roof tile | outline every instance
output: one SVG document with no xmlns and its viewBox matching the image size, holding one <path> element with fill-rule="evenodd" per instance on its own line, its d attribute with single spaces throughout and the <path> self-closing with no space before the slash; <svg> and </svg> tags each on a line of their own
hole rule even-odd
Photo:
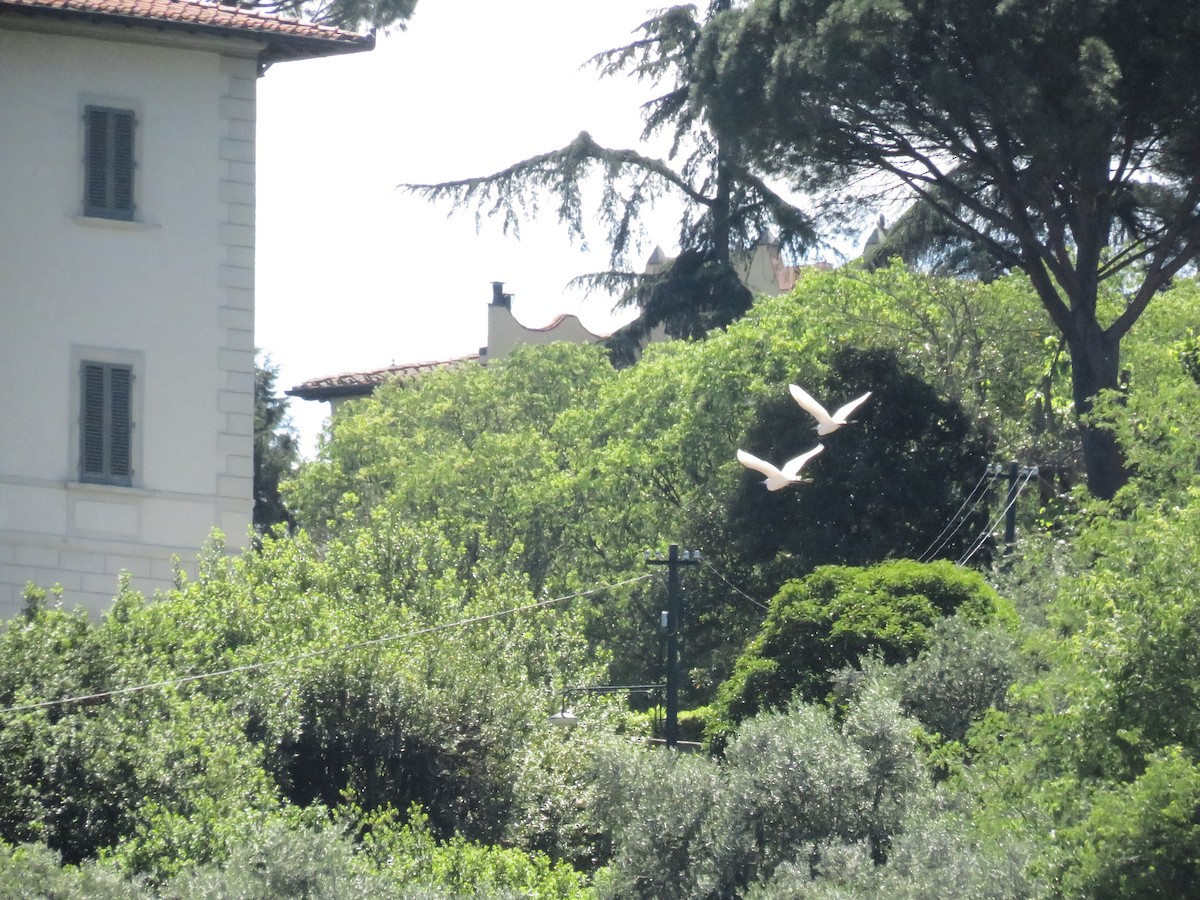
<svg viewBox="0 0 1200 900">
<path fill-rule="evenodd" d="M 447 360 L 400 364 L 363 372 L 348 372 L 311 379 L 286 391 L 286 394 L 312 400 L 324 400 L 336 396 L 364 396 L 370 393 L 376 385 L 393 380 L 403 379 L 441 369 L 454 368 L 464 364 L 477 363 L 481 357 L 477 354 Z"/>
<path fill-rule="evenodd" d="M 360 44 L 373 44 L 373 38 L 329 26 L 303 22 L 251 8 L 192 0 L 0 0 L 0 8 L 14 8 L 39 11 L 105 15 L 155 22 L 199 25 L 228 30 Z"/>
</svg>

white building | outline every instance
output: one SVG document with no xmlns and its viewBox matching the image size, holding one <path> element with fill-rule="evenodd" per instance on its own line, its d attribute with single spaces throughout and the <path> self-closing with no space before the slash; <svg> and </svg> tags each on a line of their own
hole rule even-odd
<svg viewBox="0 0 1200 900">
<path fill-rule="evenodd" d="M 19 611 L 26 583 L 63 586 L 65 605 L 100 610 L 110 604 L 122 571 L 146 594 L 172 584 L 175 558 L 189 565 L 216 527 L 234 548 L 245 544 L 252 508 L 255 119 L 256 80 L 272 62 L 370 49 L 373 39 L 213 4 L 174 0 L 0 0 L 0 384 L 0 552 L 0 616 Z"/>
</svg>

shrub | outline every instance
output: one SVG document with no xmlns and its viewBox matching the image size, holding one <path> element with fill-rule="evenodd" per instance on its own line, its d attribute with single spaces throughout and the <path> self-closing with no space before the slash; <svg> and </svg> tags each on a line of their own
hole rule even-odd
<svg viewBox="0 0 1200 900">
<path fill-rule="evenodd" d="M 968 622 L 979 623 L 998 618 L 1013 622 L 1014 613 L 977 574 L 944 561 L 926 564 L 902 559 L 866 568 L 823 566 L 804 579 L 788 582 L 772 600 L 765 623 L 735 664 L 733 676 L 719 688 L 714 706 L 717 713 L 708 735 L 712 738 L 761 710 L 784 707 L 792 698 L 823 700 L 829 692 L 833 673 L 848 666 L 857 667 L 866 654 L 876 654 L 891 665 L 910 660 L 929 644 L 934 624 L 944 616 L 957 615 Z"/>
</svg>

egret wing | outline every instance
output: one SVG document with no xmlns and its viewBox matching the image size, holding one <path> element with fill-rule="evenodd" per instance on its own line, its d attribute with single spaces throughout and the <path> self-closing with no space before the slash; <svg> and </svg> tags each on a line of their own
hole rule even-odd
<svg viewBox="0 0 1200 900">
<path fill-rule="evenodd" d="M 782 474 L 790 479 L 794 479 L 806 463 L 812 458 L 823 451 L 824 445 L 819 443 L 816 447 L 786 462 L 781 469 Z"/>
<path fill-rule="evenodd" d="M 849 402 L 837 410 L 833 417 L 835 420 L 844 422 L 855 410 L 871 396 L 871 392 L 869 391 L 863 395 Z"/>
<path fill-rule="evenodd" d="M 808 393 L 795 384 L 789 386 L 790 393 L 797 403 L 820 423 L 825 424 L 831 423 L 832 419 L 826 409 Z"/>
<path fill-rule="evenodd" d="M 783 473 L 775 466 L 745 451 L 738 449 L 736 455 L 738 460 L 741 464 L 770 478 L 775 478 L 782 477 Z"/>
<path fill-rule="evenodd" d="M 769 491 L 777 491 L 789 485 L 794 480 L 786 475 L 773 465 L 740 449 L 736 452 L 738 460 L 745 466 L 767 476 L 764 483 Z"/>
</svg>

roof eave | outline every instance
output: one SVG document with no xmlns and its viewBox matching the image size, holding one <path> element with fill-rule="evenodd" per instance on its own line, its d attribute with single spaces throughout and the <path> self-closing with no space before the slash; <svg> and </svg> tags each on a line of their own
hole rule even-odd
<svg viewBox="0 0 1200 900">
<path fill-rule="evenodd" d="M 319 58 L 373 50 L 376 44 L 375 32 L 364 35 L 349 35 L 343 32 L 337 37 L 309 36 L 166 19 L 157 19 L 111 12 L 43 7 L 9 3 L 0 0 L 0 16 L 15 14 L 29 19 L 54 20 L 66 23 L 84 23 L 119 26 L 166 33 L 214 37 L 252 42 L 262 46 L 259 56 L 260 72 L 276 62 Z"/>
<path fill-rule="evenodd" d="M 286 395 L 293 396 L 306 401 L 326 401 L 351 397 L 363 397 L 371 395 L 378 386 L 378 382 L 368 384 L 361 384 L 305 387 L 300 386 L 283 391 Z"/>
</svg>

